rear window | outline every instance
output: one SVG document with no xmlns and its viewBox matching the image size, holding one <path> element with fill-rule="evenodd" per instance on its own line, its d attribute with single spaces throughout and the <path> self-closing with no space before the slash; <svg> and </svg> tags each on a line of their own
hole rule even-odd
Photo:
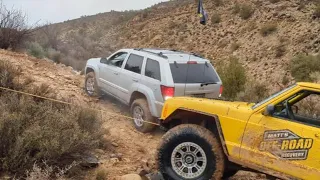
<svg viewBox="0 0 320 180">
<path fill-rule="evenodd" d="M 177 83 L 196 83 L 219 82 L 219 79 L 211 64 L 210 63 L 204 64 L 184 64 L 172 63 L 171 65 L 170 63 L 171 70 L 173 77 L 174 82 Z"/>
</svg>

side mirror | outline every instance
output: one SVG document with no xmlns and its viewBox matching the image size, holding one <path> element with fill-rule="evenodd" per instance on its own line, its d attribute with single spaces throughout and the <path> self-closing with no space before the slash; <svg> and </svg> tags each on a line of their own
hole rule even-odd
<svg viewBox="0 0 320 180">
<path fill-rule="evenodd" d="M 101 58 L 100 62 L 106 64 L 108 60 L 108 59 L 104 57 L 102 58 Z"/>
<path fill-rule="evenodd" d="M 275 106 L 273 105 L 268 105 L 264 113 L 262 113 L 266 116 L 270 116 L 274 114 L 275 110 Z"/>
</svg>

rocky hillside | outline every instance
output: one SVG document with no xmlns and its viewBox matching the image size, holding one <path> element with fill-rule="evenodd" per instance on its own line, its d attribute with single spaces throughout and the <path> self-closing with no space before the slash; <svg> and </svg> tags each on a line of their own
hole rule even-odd
<svg viewBox="0 0 320 180">
<path fill-rule="evenodd" d="M 318 53 L 320 49 L 320 9 L 317 1 L 295 0 L 205 0 L 204 5 L 209 15 L 209 21 L 207 25 L 203 26 L 199 24 L 199 19 L 196 13 L 197 5 L 194 0 L 182 1 L 175 0 L 158 4 L 145 10 L 125 12 L 111 12 L 82 18 L 53 25 L 60 34 L 56 37 L 59 41 L 57 49 L 77 63 L 72 63 L 70 65 L 82 63 L 78 69 L 82 67 L 84 61 L 91 57 L 107 56 L 113 51 L 120 48 L 147 47 L 153 47 L 170 48 L 200 53 L 213 61 L 214 64 L 225 63 L 230 56 L 236 56 L 247 70 L 249 76 L 260 81 L 266 81 L 272 84 L 281 83 L 285 77 L 292 81 L 288 66 L 293 57 L 300 53 L 313 54 Z"/>
</svg>

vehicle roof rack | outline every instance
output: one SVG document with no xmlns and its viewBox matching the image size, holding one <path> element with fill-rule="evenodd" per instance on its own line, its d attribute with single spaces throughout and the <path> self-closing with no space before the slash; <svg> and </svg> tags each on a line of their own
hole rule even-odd
<svg viewBox="0 0 320 180">
<path fill-rule="evenodd" d="M 141 51 L 153 54 L 159 56 L 163 58 L 167 59 L 169 58 L 162 53 L 163 52 L 157 53 L 143 49 L 144 48 L 137 48 L 133 50 Z"/>
<path fill-rule="evenodd" d="M 170 49 L 170 51 L 177 52 L 184 53 L 195 56 L 201 58 L 205 59 L 204 58 L 204 57 L 200 55 L 193 52 L 189 53 L 186 53 L 186 52 L 174 49 Z"/>
</svg>

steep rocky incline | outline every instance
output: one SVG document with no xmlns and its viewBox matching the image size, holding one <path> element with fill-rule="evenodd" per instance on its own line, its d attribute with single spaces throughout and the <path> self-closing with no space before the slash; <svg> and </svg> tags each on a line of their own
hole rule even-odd
<svg viewBox="0 0 320 180">
<path fill-rule="evenodd" d="M 310 1 L 294 0 L 286 1 L 252 0 L 248 1 L 242 0 L 204 0 L 204 5 L 209 15 L 209 20 L 207 26 L 199 25 L 199 19 L 196 13 L 197 7 L 195 1 L 175 1 L 165 2 L 139 12 L 131 18 L 115 23 L 109 23 L 99 15 L 88 18 L 83 18 L 59 24 L 64 30 L 60 38 L 64 43 L 64 47 L 69 47 L 70 51 L 82 45 L 74 38 L 74 34 L 80 34 L 82 38 L 98 36 L 94 39 L 84 41 L 87 47 L 83 49 L 88 53 L 81 56 L 77 56 L 77 60 L 82 61 L 91 56 L 106 56 L 115 50 L 122 48 L 145 47 L 156 47 L 176 49 L 200 53 L 212 60 L 217 67 L 220 62 L 225 64 L 231 55 L 239 58 L 241 63 L 247 70 L 249 76 L 263 82 L 269 82 L 270 86 L 281 82 L 284 77 L 293 80 L 288 69 L 291 59 L 299 53 L 318 53 L 320 49 L 320 18 L 314 15 L 316 7 L 316 0 Z M 246 9 L 241 15 L 240 9 Z M 109 28 L 101 28 L 103 24 Z M 118 12 L 118 18 L 122 17 Z M 72 51 L 73 54 L 80 54 Z M 240 17 L 245 15 L 249 17 Z"/>
</svg>

